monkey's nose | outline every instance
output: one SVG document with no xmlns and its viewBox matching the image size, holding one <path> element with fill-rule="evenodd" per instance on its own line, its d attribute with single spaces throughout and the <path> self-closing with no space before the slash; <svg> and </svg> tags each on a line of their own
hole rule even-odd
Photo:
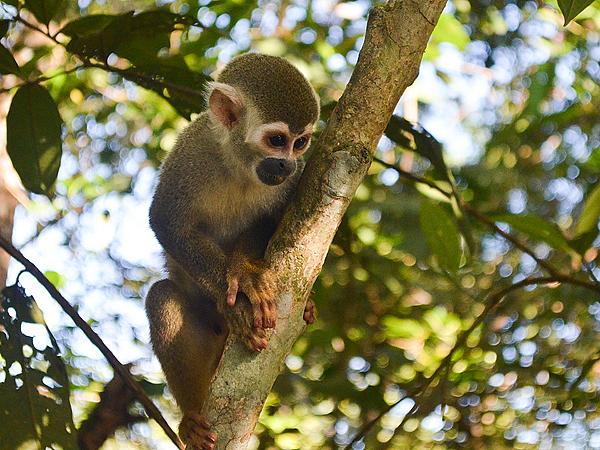
<svg viewBox="0 0 600 450">
<path fill-rule="evenodd" d="M 296 163 L 294 160 L 275 158 L 266 158 L 260 164 L 266 172 L 274 176 L 278 176 L 287 177 L 294 171 L 296 167 Z"/>
<path fill-rule="evenodd" d="M 291 159 L 273 158 L 266 158 L 257 166 L 257 173 L 259 177 L 265 184 L 276 185 L 281 183 L 296 170 L 296 161 Z"/>
</svg>

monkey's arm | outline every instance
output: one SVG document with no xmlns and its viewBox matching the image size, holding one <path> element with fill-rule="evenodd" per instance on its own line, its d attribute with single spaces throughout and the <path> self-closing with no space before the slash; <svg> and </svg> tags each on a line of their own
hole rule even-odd
<svg viewBox="0 0 600 450">
<path fill-rule="evenodd" d="M 163 189 L 159 186 L 150 209 L 150 224 L 164 250 L 184 269 L 189 276 L 204 288 L 215 299 L 225 298 L 227 290 L 226 278 L 227 266 L 227 258 L 221 247 L 206 233 L 202 229 L 197 219 L 191 212 L 189 205 L 191 201 L 181 190 L 176 197 L 163 193 L 169 189 Z M 184 206 L 188 202 L 188 207 Z"/>
<path fill-rule="evenodd" d="M 251 305 L 253 314 L 252 320 L 255 327 L 264 328 L 274 328 L 277 314 L 275 301 L 277 284 L 275 274 L 267 265 L 264 259 L 265 251 L 270 239 L 276 230 L 277 220 L 273 217 L 265 217 L 246 230 L 238 237 L 229 254 L 229 259 L 227 275 L 228 288 L 227 295 L 227 305 L 234 306 L 239 294 L 245 294 Z"/>
</svg>

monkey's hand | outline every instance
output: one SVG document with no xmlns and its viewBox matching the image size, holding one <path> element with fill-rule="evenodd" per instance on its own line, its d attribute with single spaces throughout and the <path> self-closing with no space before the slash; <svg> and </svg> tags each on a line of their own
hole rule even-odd
<svg viewBox="0 0 600 450">
<path fill-rule="evenodd" d="M 227 305 L 234 306 L 236 302 L 238 293 L 244 293 L 249 299 L 252 310 L 252 319 L 253 327 L 257 329 L 275 328 L 277 314 L 275 301 L 276 295 L 276 278 L 274 273 L 265 266 L 264 262 L 260 261 L 251 260 L 244 255 L 238 253 L 232 257 L 227 275 L 228 288 L 227 295 Z"/>
<path fill-rule="evenodd" d="M 310 325 L 314 323 L 316 319 L 316 308 L 314 302 L 310 299 L 308 299 L 303 315 L 303 318 L 307 325 Z"/>
</svg>

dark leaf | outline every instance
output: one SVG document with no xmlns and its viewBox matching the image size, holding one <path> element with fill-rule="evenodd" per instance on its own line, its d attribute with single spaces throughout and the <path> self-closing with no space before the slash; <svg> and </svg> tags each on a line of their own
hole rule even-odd
<svg viewBox="0 0 600 450">
<path fill-rule="evenodd" d="M 31 84 L 20 87 L 12 100 L 7 118 L 7 150 L 13 164 L 22 181 L 26 188 L 33 192 L 49 194 L 57 176 L 62 154 L 61 145 L 61 129 L 62 121 L 55 103 L 46 89 L 39 85 Z"/>
<path fill-rule="evenodd" d="M 32 12 L 38 21 L 45 24 L 48 24 L 65 4 L 65 0 L 25 0 L 25 7 Z"/>
<path fill-rule="evenodd" d="M 564 17 L 564 24 L 565 26 L 587 7 L 592 4 L 594 0 L 558 0 L 558 4 L 562 13 Z"/>
<path fill-rule="evenodd" d="M 89 58 L 98 58 L 104 61 L 112 53 L 129 59 L 134 63 L 143 61 L 148 56 L 155 57 L 160 49 L 169 46 L 169 34 L 179 25 L 189 25 L 193 23 L 192 19 L 186 16 L 175 14 L 163 9 L 158 9 L 137 14 L 130 12 L 120 15 L 105 15 L 89 16 L 78 19 L 66 25 L 62 32 L 72 38 L 67 46 L 68 50 L 81 56 Z"/>
<path fill-rule="evenodd" d="M 18 74 L 20 71 L 19 67 L 11 53 L 7 48 L 0 44 L 0 74 Z"/>
<path fill-rule="evenodd" d="M 182 116 L 189 118 L 191 114 L 203 111 L 206 106 L 204 91 L 206 83 L 211 79 L 202 74 L 191 71 L 185 64 L 183 60 L 156 58 L 155 60 L 128 70 L 120 72 L 122 76 L 142 86 L 155 92 L 167 100 L 177 111 Z"/>
<path fill-rule="evenodd" d="M 60 32 L 72 38 L 84 38 L 95 34 L 101 31 L 112 21 L 118 16 L 103 14 L 99 14 L 97 15 L 89 15 L 74 20 L 68 23 L 62 28 Z"/>
<path fill-rule="evenodd" d="M 598 230 L 594 229 L 575 237 L 569 241 L 571 248 L 575 249 L 578 253 L 582 255 L 591 247 L 595 240 L 598 235 Z"/>
<path fill-rule="evenodd" d="M 428 132 L 418 124 L 414 124 L 399 116 L 393 115 L 385 130 L 385 135 L 390 139 L 402 147 L 412 150 L 431 161 L 437 176 L 443 180 L 451 182 L 451 178 L 443 157 L 442 145 Z M 407 132 L 414 140 L 414 148 L 411 149 L 410 140 L 407 136 Z"/>
<path fill-rule="evenodd" d="M 432 252 L 437 258 L 439 265 L 444 268 L 454 272 L 458 270 L 462 254 L 460 240 L 460 235 L 457 227 L 449 214 L 439 205 L 428 201 L 424 201 L 421 206 L 420 215 L 420 223 L 427 242 Z"/>
<path fill-rule="evenodd" d="M 13 21 L 9 20 L 0 20 L 0 37 L 4 37 L 8 31 L 10 23 Z"/>
<path fill-rule="evenodd" d="M 0 448 L 5 449 L 30 448 L 77 448 L 75 440 L 75 432 L 69 400 L 69 381 L 54 338 L 45 325 L 41 313 L 32 297 L 27 297 L 20 286 L 12 286 L 2 290 L 0 315 L 0 357 L 6 370 L 2 370 L 4 377 L 0 384 L 0 416 L 3 430 L 0 434 Z M 27 334 L 23 331 L 25 322 L 27 326 Z"/>
</svg>

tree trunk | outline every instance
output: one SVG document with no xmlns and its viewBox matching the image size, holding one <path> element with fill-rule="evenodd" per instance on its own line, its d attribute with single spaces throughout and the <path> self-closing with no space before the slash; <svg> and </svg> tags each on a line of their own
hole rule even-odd
<svg viewBox="0 0 600 450">
<path fill-rule="evenodd" d="M 268 253 L 271 266 L 277 270 L 283 290 L 278 301 L 278 322 L 267 349 L 259 354 L 251 354 L 233 335 L 228 339 L 222 359 L 212 383 L 204 413 L 218 435 L 218 449 L 245 449 L 253 432 L 264 402 L 294 343 L 304 329 L 303 312 L 307 296 L 321 268 L 330 244 L 346 209 L 369 167 L 377 144 L 401 95 L 417 76 L 421 59 L 431 33 L 445 4 L 446 0 L 391 0 L 387 4 L 374 7 L 370 14 L 363 48 L 351 79 L 328 123 L 304 172 L 297 197 L 287 212 L 272 242 Z"/>
</svg>

